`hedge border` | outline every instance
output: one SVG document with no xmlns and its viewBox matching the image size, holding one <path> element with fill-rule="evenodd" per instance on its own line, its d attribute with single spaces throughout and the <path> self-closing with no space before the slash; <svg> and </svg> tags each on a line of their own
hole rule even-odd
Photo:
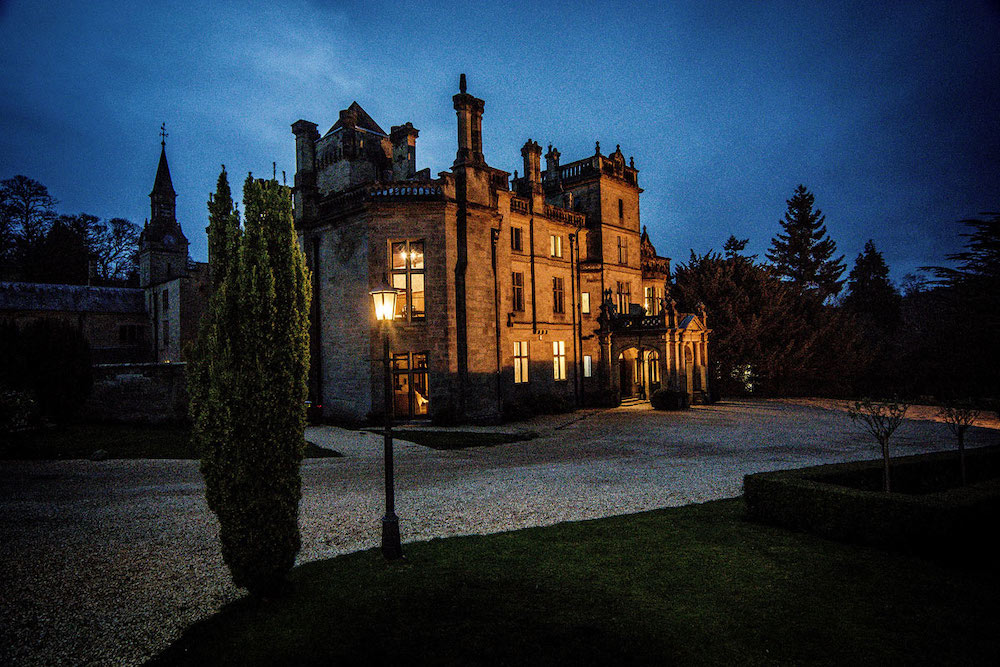
<svg viewBox="0 0 1000 667">
<path fill-rule="evenodd" d="M 873 460 L 746 475 L 744 479 L 744 497 L 747 517 L 752 520 L 810 533 L 840 541 L 863 544 L 954 561 L 996 559 L 996 554 L 988 550 L 987 543 L 1000 517 L 1000 478 L 994 478 L 941 492 L 915 495 L 856 489 L 827 481 L 832 478 L 881 474 L 882 460 Z M 929 454 L 902 457 L 892 460 L 893 474 L 957 464 L 957 452 L 937 452 Z M 1000 458 L 1000 446 L 966 450 L 966 460 L 970 470 L 978 464 L 995 465 Z"/>
</svg>

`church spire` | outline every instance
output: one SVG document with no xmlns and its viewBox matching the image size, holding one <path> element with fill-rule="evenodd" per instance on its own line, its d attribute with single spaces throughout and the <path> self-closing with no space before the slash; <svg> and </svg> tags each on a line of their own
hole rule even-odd
<svg viewBox="0 0 1000 667">
<path fill-rule="evenodd" d="M 155 224 L 162 221 L 176 224 L 175 207 L 176 194 L 173 188 L 168 164 L 165 152 L 165 139 L 168 135 L 165 131 L 165 124 L 161 124 L 160 134 L 161 138 L 161 153 L 152 191 L 149 196 L 151 200 L 151 221 Z"/>
</svg>

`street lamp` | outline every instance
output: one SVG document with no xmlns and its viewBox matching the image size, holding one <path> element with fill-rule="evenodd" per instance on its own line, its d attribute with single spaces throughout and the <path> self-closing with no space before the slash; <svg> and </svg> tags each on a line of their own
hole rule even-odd
<svg viewBox="0 0 1000 667">
<path fill-rule="evenodd" d="M 395 513 L 394 498 L 393 446 L 391 424 L 391 409 L 392 393 L 389 348 L 389 328 L 395 316 L 395 307 L 397 291 L 384 280 L 383 285 L 371 291 L 375 316 L 382 330 L 384 371 L 384 460 L 386 511 L 382 521 L 382 551 L 385 558 L 391 560 L 403 558 L 401 546 L 398 518 Z"/>
</svg>

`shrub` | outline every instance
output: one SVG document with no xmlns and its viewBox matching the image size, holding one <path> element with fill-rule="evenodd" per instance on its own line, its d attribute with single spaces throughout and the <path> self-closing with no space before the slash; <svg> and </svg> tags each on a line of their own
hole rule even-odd
<svg viewBox="0 0 1000 667">
<path fill-rule="evenodd" d="M 502 410 L 502 418 L 505 422 L 526 420 L 534 416 L 534 412 L 529 404 L 517 399 L 509 399 L 504 402 Z"/>
<path fill-rule="evenodd" d="M 77 328 L 59 320 L 36 320 L 19 327 L 10 322 L 0 326 L 0 384 L 34 395 L 40 414 L 59 420 L 70 418 L 88 397 L 92 386 L 91 363 L 89 346 L 84 336 Z"/>
<path fill-rule="evenodd" d="M 887 494 L 882 491 L 882 466 L 879 460 L 829 465 L 748 475 L 744 478 L 744 496 L 748 518 L 834 539 L 935 556 L 950 560 L 980 558 L 988 562 L 995 552 L 988 548 L 1000 500 L 1000 447 L 971 450 L 968 455 L 976 460 L 976 476 L 972 485 L 959 487 L 953 453 L 943 452 L 898 458 L 894 463 L 894 473 L 898 486 L 912 492 Z"/>
<path fill-rule="evenodd" d="M 681 391 L 670 389 L 660 389 L 653 393 L 650 401 L 653 408 L 659 410 L 683 410 L 690 408 L 690 400 L 688 394 Z"/>
<path fill-rule="evenodd" d="M 37 405 L 31 396 L 26 392 L 4 388 L 0 388 L 0 434 L 6 435 L 28 430 L 38 426 Z"/>
<path fill-rule="evenodd" d="M 612 389 L 600 389 L 600 390 L 589 392 L 585 395 L 585 404 L 592 407 L 609 408 L 617 407 L 621 404 L 620 395 L 617 391 Z"/>
</svg>

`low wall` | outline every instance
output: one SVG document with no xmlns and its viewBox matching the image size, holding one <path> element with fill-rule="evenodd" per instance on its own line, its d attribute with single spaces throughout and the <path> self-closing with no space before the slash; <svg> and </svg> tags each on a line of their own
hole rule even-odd
<svg viewBox="0 0 1000 667">
<path fill-rule="evenodd" d="M 186 363 L 135 363 L 131 364 L 102 364 L 93 366 L 93 389 L 82 414 L 89 419 L 125 422 L 158 423 L 183 421 L 187 418 Z"/>
</svg>

